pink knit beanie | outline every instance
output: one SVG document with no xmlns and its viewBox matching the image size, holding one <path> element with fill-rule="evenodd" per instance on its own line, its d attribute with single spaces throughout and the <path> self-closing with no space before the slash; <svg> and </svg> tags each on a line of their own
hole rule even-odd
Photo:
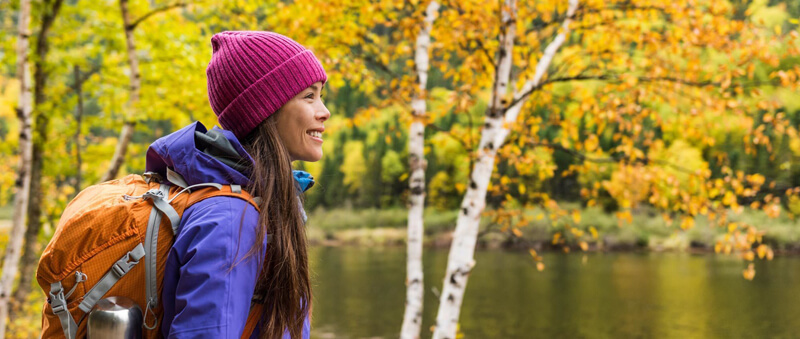
<svg viewBox="0 0 800 339">
<path fill-rule="evenodd" d="M 233 132 L 237 138 L 242 138 L 264 120 L 273 114 L 289 100 L 315 82 L 327 80 L 327 76 L 321 64 L 311 51 L 287 37 L 273 32 L 251 31 L 232 31 L 215 34 L 211 39 L 213 52 L 207 71 L 209 101 L 222 127 Z"/>
</svg>

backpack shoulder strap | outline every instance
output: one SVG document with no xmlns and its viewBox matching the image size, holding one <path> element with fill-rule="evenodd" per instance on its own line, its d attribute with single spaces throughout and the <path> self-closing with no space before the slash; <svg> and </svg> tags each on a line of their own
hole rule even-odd
<svg viewBox="0 0 800 339">
<path fill-rule="evenodd" d="M 241 189 L 240 185 L 224 185 L 221 190 L 213 187 L 208 187 L 196 190 L 190 194 L 186 206 L 187 209 L 194 204 L 212 197 L 223 196 L 228 196 L 243 199 L 260 212 L 257 199 L 253 197 L 247 192 Z M 263 313 L 263 304 L 254 302 L 250 309 L 244 329 L 241 338 L 244 339 L 249 339 L 252 335 L 260 320 Z"/>
<path fill-rule="evenodd" d="M 258 205 L 258 198 L 253 197 L 247 192 L 241 189 L 241 185 L 222 185 L 222 189 L 217 189 L 214 187 L 206 187 L 195 190 L 190 194 L 184 208 L 187 209 L 194 204 L 212 197 L 223 196 L 228 196 L 238 198 L 244 200 L 254 207 L 257 211 L 261 212 Z"/>
<path fill-rule="evenodd" d="M 248 315 L 244 330 L 241 339 L 249 339 L 254 331 L 261 318 L 263 311 L 263 303 L 254 303 L 251 307 L 249 315 Z"/>
</svg>

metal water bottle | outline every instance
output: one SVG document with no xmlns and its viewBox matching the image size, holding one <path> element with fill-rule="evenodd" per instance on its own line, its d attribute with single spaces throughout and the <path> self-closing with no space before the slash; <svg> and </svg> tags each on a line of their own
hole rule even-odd
<svg viewBox="0 0 800 339">
<path fill-rule="evenodd" d="M 131 299 L 124 297 L 108 297 L 98 301 L 88 315 L 87 334 L 87 339 L 138 339 L 142 338 L 143 313 L 141 308 Z"/>
</svg>

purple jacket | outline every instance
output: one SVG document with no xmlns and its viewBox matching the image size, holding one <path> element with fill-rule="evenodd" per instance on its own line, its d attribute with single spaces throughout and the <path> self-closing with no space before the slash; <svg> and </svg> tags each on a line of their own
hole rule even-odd
<svg viewBox="0 0 800 339">
<path fill-rule="evenodd" d="M 164 309 L 161 331 L 165 338 L 240 338 L 246 322 L 259 269 L 258 262 L 266 253 L 266 240 L 260 258 L 243 259 L 254 243 L 258 212 L 244 200 L 231 197 L 215 197 L 198 202 L 184 212 L 174 243 L 167 258 L 161 297 Z M 211 182 L 246 186 L 248 180 L 246 174 L 240 171 L 253 161 L 232 133 L 216 128 L 209 131 L 198 121 L 154 142 L 147 151 L 147 171 L 160 173 L 165 179 L 167 166 L 182 175 L 188 185 Z M 305 172 L 295 171 L 296 183 L 305 192 L 314 182 Z M 307 317 L 303 333 L 303 338 L 309 338 L 310 325 Z M 250 338 L 258 337 L 256 332 Z"/>
</svg>

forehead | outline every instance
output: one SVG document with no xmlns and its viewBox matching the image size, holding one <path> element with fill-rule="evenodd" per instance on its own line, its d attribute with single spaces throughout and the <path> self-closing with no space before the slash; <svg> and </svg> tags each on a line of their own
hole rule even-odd
<svg viewBox="0 0 800 339">
<path fill-rule="evenodd" d="M 324 84 L 321 82 L 317 82 L 312 84 L 306 89 L 319 90 L 324 89 Z"/>
</svg>

